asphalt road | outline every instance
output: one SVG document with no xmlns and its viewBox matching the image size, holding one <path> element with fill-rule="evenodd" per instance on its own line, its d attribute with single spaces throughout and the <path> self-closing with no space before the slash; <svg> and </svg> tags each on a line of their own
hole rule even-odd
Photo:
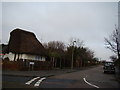
<svg viewBox="0 0 120 90">
<path fill-rule="evenodd" d="M 49 77 L 29 77 L 8 76 L 10 75 L 6 76 L 5 75 L 2 77 L 3 85 L 2 83 L 4 89 L 5 88 L 119 88 L 119 84 L 118 83 L 115 79 L 115 78 L 114 74 L 104 74 L 103 71 L 102 66 L 98 66 L 98 67 L 91 68 L 86 70 L 81 70 L 77 72 L 68 73 L 60 75 Z"/>
</svg>

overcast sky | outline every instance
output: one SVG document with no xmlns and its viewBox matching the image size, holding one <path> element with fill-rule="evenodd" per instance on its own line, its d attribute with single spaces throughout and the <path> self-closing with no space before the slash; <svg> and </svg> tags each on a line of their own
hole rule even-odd
<svg viewBox="0 0 120 90">
<path fill-rule="evenodd" d="M 65 2 L 58 3 L 52 2 L 45 2 L 47 3 L 39 2 L 36 3 L 32 2 L 15 2 L 3 2 L 2 5 L 2 42 L 4 43 L 8 42 L 10 32 L 16 28 L 20 28 L 34 33 L 40 42 L 42 41 L 42 43 L 52 41 L 62 41 L 66 44 L 68 43 L 69 45 L 69 41 L 71 37 L 75 38 L 79 38 L 79 39 L 84 41 L 86 47 L 90 48 L 91 49 L 95 52 L 96 57 L 103 59 L 109 59 L 109 55 L 110 56 L 114 54 L 109 50 L 105 48 L 104 36 L 105 37 L 109 37 L 109 36 L 115 28 L 115 24 L 118 24 L 118 3 L 116 2 L 80 2 L 76 3 L 70 2 L 65 3 Z"/>
</svg>

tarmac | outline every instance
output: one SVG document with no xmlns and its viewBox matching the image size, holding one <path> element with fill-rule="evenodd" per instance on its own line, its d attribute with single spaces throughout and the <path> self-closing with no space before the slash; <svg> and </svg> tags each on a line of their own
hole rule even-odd
<svg viewBox="0 0 120 90">
<path fill-rule="evenodd" d="M 17 76 L 21 76 L 32 77 L 30 76 L 34 77 L 38 76 L 43 77 L 48 77 L 62 74 L 69 73 L 77 71 L 77 70 L 63 69 L 56 69 L 54 70 L 47 70 L 33 71 L 14 71 L 6 70 L 2 71 L 2 75 L 10 75 L 14 76 L 12 75 Z"/>
<path fill-rule="evenodd" d="M 2 70 L 2 77 L 4 75 L 15 76 L 19 76 L 32 77 L 38 77 L 36 76 L 43 77 L 48 77 L 62 74 L 76 72 L 81 70 L 91 68 L 96 66 L 91 66 L 89 67 L 82 67 L 78 69 L 58 69 L 46 70 L 32 71 L 16 71 L 6 70 Z"/>
</svg>

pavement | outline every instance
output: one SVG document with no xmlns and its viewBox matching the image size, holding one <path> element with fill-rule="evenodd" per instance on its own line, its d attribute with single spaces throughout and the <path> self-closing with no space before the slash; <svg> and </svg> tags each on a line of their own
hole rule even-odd
<svg viewBox="0 0 120 90">
<path fill-rule="evenodd" d="M 42 77 L 48 77 L 62 74 L 75 72 L 81 70 L 90 68 L 95 67 L 97 66 L 91 66 L 89 67 L 82 67 L 78 69 L 59 69 L 47 70 L 33 71 L 18 71 L 4 70 L 2 71 L 2 75 L 8 75 L 17 76 L 21 76 L 32 77 L 30 76 L 35 77 L 37 76 Z"/>
</svg>

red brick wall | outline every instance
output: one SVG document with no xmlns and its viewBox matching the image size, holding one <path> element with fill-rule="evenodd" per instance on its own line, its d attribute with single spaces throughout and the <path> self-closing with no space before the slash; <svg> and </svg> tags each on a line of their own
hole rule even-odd
<svg viewBox="0 0 120 90">
<path fill-rule="evenodd" d="M 2 69 L 5 70 L 30 70 L 32 69 L 28 66 L 25 66 L 23 61 L 15 61 L 3 60 L 2 64 L 3 62 L 2 67 Z M 35 63 L 33 68 L 35 68 L 32 70 L 48 70 L 52 69 L 52 63 L 49 61 L 41 62 L 43 61 L 34 61 L 34 63 Z M 30 61 L 30 60 L 29 59 L 29 61 Z"/>
<path fill-rule="evenodd" d="M 4 69 L 7 70 L 20 70 L 21 69 L 20 64 L 19 62 L 7 61 L 3 61 L 2 67 L 3 71 Z"/>
</svg>

